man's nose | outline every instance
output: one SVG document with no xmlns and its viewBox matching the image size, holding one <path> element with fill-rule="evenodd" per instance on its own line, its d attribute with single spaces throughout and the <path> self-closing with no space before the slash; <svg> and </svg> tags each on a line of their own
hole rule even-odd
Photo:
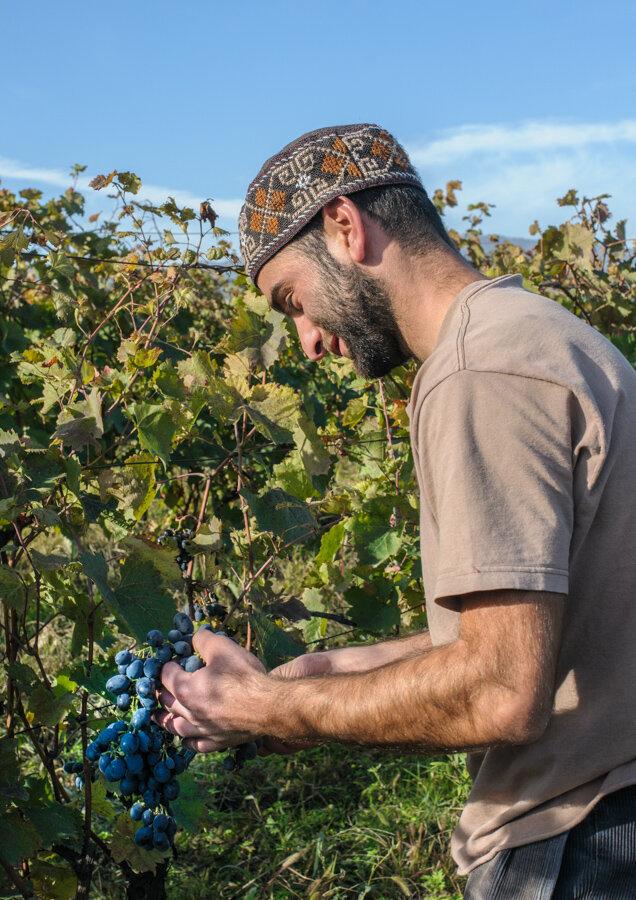
<svg viewBox="0 0 636 900">
<path fill-rule="evenodd" d="M 294 319 L 303 350 L 308 358 L 313 361 L 318 361 L 324 357 L 326 353 L 322 335 L 317 326 L 304 315 L 294 317 Z"/>
</svg>

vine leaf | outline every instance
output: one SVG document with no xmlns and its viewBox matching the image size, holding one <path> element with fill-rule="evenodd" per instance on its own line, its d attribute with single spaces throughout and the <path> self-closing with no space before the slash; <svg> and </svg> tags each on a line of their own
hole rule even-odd
<svg viewBox="0 0 636 900">
<path fill-rule="evenodd" d="M 260 530 L 272 532 L 283 539 L 286 543 L 301 543 L 315 536 L 318 532 L 318 524 L 307 504 L 279 488 L 274 488 L 258 496 L 244 488 L 241 493 L 255 517 Z"/>
<path fill-rule="evenodd" d="M 164 861 L 170 851 L 162 852 L 155 850 L 147 850 L 135 844 L 133 839 L 137 826 L 125 812 L 118 817 L 113 828 L 110 844 L 110 850 L 113 860 L 117 863 L 127 862 L 135 873 L 140 874 L 146 872 L 155 872 L 158 864 Z"/>
<path fill-rule="evenodd" d="M 0 565 L 0 599 L 4 602 L 12 609 L 19 613 L 22 613 L 27 595 L 25 586 L 20 576 L 13 570 Z"/>
<path fill-rule="evenodd" d="M 291 657 L 300 656 L 304 651 L 304 646 L 290 634 L 279 627 L 267 617 L 261 614 L 254 613 L 250 618 L 261 657 L 267 669 L 271 669 L 281 664 Z"/>
</svg>

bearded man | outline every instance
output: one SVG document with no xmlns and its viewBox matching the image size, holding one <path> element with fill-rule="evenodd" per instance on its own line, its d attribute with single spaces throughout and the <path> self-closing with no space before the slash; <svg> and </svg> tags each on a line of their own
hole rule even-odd
<svg viewBox="0 0 636 900">
<path fill-rule="evenodd" d="M 490 279 L 475 270 L 456 250 L 404 150 L 390 134 L 373 124 L 323 128 L 302 136 L 266 162 L 249 189 L 239 224 L 246 271 L 270 303 L 294 321 L 305 355 L 317 363 L 330 352 L 350 357 L 359 374 L 376 379 L 412 357 L 420 362 L 409 405 L 410 431 L 421 502 L 421 547 L 429 630 L 400 640 L 308 654 L 267 675 L 252 655 L 223 637 L 200 631 L 194 642 L 208 666 L 192 675 L 171 663 L 164 668 L 161 723 L 200 751 L 216 750 L 266 734 L 279 750 L 325 741 L 429 751 L 468 750 L 473 787 L 451 844 L 461 874 L 469 873 L 467 898 L 636 898 L 636 730 L 634 710 L 636 675 L 636 503 L 636 372 L 609 341 L 558 304 L 524 288 L 517 274 Z"/>
</svg>

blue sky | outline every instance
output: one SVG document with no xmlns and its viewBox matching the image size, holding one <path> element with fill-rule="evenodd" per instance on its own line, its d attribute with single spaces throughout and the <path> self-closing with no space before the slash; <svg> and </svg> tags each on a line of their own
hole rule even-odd
<svg viewBox="0 0 636 900">
<path fill-rule="evenodd" d="M 54 193 L 66 187 L 72 163 L 86 163 L 88 176 L 116 168 L 136 170 L 144 182 L 143 194 L 156 201 L 170 193 L 186 203 L 212 196 L 224 226 L 233 230 L 245 188 L 265 158 L 305 130 L 337 123 L 372 121 L 385 125 L 408 148 L 430 190 L 455 177 L 463 180 L 465 201 L 487 200 L 496 204 L 491 230 L 522 237 L 535 217 L 545 224 L 562 216 L 553 199 L 574 185 L 583 193 L 609 192 L 617 215 L 631 219 L 633 235 L 636 210 L 636 67 L 633 63 L 636 7 L 630 0 L 598 2 L 562 0 L 467 2 L 324 0 L 318 2 L 182 0 L 179 4 L 155 0 L 10 4 L 4 0 L 0 180 L 12 188 L 35 185 Z"/>
</svg>

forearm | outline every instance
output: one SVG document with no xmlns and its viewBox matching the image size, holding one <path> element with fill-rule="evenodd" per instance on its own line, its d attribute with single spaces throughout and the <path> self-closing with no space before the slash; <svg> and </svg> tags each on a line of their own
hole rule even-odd
<svg viewBox="0 0 636 900">
<path fill-rule="evenodd" d="M 504 711 L 512 702 L 506 688 L 489 683 L 475 666 L 473 657 L 461 640 L 424 653 L 410 655 L 365 672 L 286 680 L 273 678 L 261 711 L 263 731 L 283 740 L 333 740 L 376 746 L 396 746 L 435 749 L 473 749 L 507 741 Z"/>
<path fill-rule="evenodd" d="M 330 664 L 330 670 L 331 674 L 362 672 L 383 666 L 400 659 L 427 652 L 432 649 L 432 644 L 428 630 L 403 638 L 384 641 L 372 644 L 345 647 L 333 650 L 323 651 L 322 655 L 329 658 Z"/>
</svg>

